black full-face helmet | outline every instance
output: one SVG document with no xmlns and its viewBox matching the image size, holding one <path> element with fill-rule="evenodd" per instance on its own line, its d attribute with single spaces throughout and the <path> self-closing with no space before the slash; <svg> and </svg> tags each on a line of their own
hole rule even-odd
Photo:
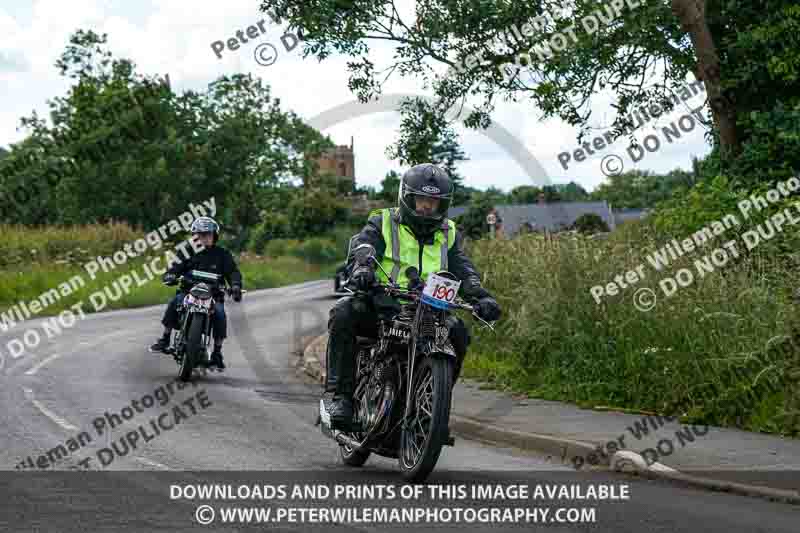
<svg viewBox="0 0 800 533">
<path fill-rule="evenodd" d="M 446 172 L 432 163 L 424 163 L 410 168 L 401 178 L 398 196 L 401 222 L 409 226 L 418 235 L 425 235 L 429 234 L 439 227 L 445 218 L 451 203 L 454 190 L 454 185 Z M 438 199 L 439 203 L 438 208 L 430 216 L 418 213 L 416 207 L 416 199 L 421 196 Z"/>
</svg>

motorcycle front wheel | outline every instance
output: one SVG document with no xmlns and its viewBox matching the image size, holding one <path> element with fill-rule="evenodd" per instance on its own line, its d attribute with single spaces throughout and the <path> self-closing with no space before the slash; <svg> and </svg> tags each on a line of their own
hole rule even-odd
<svg viewBox="0 0 800 533">
<path fill-rule="evenodd" d="M 190 317 L 190 324 L 185 339 L 185 348 L 183 358 L 181 362 L 179 377 L 182 381 L 187 382 L 191 379 L 193 369 L 199 359 L 203 347 L 202 336 L 205 331 L 205 324 L 202 316 L 198 314 L 194 316 Z"/>
<path fill-rule="evenodd" d="M 424 481 L 436 465 L 447 436 L 449 418 L 452 368 L 452 362 L 446 359 L 426 357 L 417 368 L 413 377 L 414 383 L 412 390 L 408 424 L 401 436 L 399 462 L 403 478 L 411 483 Z"/>
</svg>

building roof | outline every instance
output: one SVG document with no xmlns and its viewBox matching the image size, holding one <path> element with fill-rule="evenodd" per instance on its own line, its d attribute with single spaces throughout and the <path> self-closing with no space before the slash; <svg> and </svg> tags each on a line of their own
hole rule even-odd
<svg viewBox="0 0 800 533">
<path fill-rule="evenodd" d="M 451 207 L 448 211 L 448 218 L 453 219 L 463 214 L 467 211 L 468 207 L 466 206 L 460 206 L 458 207 Z"/>
<path fill-rule="evenodd" d="M 607 203 L 603 201 L 597 202 L 557 202 L 541 204 L 494 205 L 495 210 L 502 223 L 503 232 L 509 236 L 518 233 L 526 223 L 530 223 L 534 230 L 544 230 L 557 231 L 565 229 L 573 224 L 582 214 L 593 213 L 599 216 L 613 229 L 615 224 Z M 454 218 L 466 212 L 467 207 L 453 207 L 448 212 L 448 217 Z"/>
<path fill-rule="evenodd" d="M 616 223 L 619 223 L 630 220 L 636 220 L 644 218 L 648 215 L 650 209 L 644 208 L 625 208 L 623 209 L 613 209 L 614 217 Z"/>
</svg>

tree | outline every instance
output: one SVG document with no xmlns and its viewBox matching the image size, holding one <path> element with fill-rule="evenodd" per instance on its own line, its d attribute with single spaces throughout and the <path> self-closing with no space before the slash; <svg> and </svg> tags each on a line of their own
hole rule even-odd
<svg viewBox="0 0 800 533">
<path fill-rule="evenodd" d="M 339 198 L 329 189 L 320 188 L 311 190 L 305 189 L 293 197 L 286 211 L 291 231 L 291 236 L 295 238 L 302 238 L 318 236 L 327 232 L 334 226 L 347 220 L 349 212 L 349 205 Z"/>
<path fill-rule="evenodd" d="M 740 157 L 743 145 L 755 134 L 756 112 L 770 111 L 780 102 L 792 110 L 800 94 L 800 77 L 796 75 L 800 64 L 800 9 L 794 0 L 708 2 L 704 0 L 659 0 L 638 3 L 636 9 L 620 2 L 621 9 L 614 14 L 612 4 L 595 0 L 515 2 L 492 0 L 457 2 L 442 0 L 418 0 L 411 20 L 402 16 L 394 0 L 261 0 L 262 10 L 289 21 L 291 29 L 302 29 L 307 53 L 323 60 L 336 52 L 350 57 L 350 87 L 363 101 L 378 93 L 392 74 L 419 78 L 433 89 L 443 108 L 464 103 L 468 96 L 479 96 L 483 101 L 465 122 L 469 127 L 486 127 L 495 102 L 500 98 L 531 99 L 546 117 L 557 116 L 580 129 L 578 142 L 587 132 L 593 97 L 610 92 L 617 115 L 613 123 L 619 135 L 630 127 L 629 111 L 658 106 L 663 111 L 676 107 L 671 96 L 691 73 L 705 86 L 713 124 L 711 136 L 723 161 Z M 388 42 L 396 46 L 390 64 L 375 65 L 369 55 L 370 44 Z M 439 75 L 443 67 L 449 68 L 447 76 Z M 771 138 L 781 140 L 780 131 Z"/>
<path fill-rule="evenodd" d="M 498 188 L 494 186 L 491 186 L 485 190 L 475 194 L 472 199 L 472 203 L 480 203 L 484 201 L 489 201 L 495 204 L 500 204 L 509 203 L 508 195 Z"/>
<path fill-rule="evenodd" d="M 559 190 L 555 185 L 546 185 L 542 187 L 542 193 L 544 194 L 544 198 L 545 202 L 549 203 L 561 201 L 561 198 Z"/>
<path fill-rule="evenodd" d="M 463 214 L 455 219 L 457 226 L 462 233 L 466 236 L 473 239 L 479 239 L 487 235 L 489 229 L 486 221 L 486 217 L 492 209 L 494 205 L 492 194 L 482 194 L 471 203 L 467 211 Z"/>
<path fill-rule="evenodd" d="M 31 134 L 12 148 L 11 154 L 0 163 L 0 189 L 23 184 L 28 195 L 0 214 L 1 219 L 30 224 L 103 222 L 114 219 L 153 228 L 186 209 L 187 204 L 214 198 L 217 205 L 227 208 L 219 216 L 225 230 L 247 240 L 247 230 L 259 222 L 262 208 L 274 199 L 276 189 L 283 196 L 281 206 L 288 206 L 285 184 L 308 180 L 316 171 L 314 160 L 320 152 L 333 144 L 290 112 L 283 111 L 260 79 L 247 75 L 222 76 L 210 84 L 206 93 L 188 91 L 180 95 L 173 93 L 166 77 L 138 75 L 134 64 L 126 59 L 115 59 L 105 48 L 107 36 L 79 30 L 72 36 L 66 49 L 56 64 L 62 75 L 75 80 L 65 96 L 50 101 L 50 125 L 34 113 L 21 121 Z"/>
<path fill-rule="evenodd" d="M 562 200 L 562 201 L 571 202 L 588 201 L 590 197 L 589 193 L 581 186 L 573 181 L 566 184 L 557 184 L 556 188 Z"/>
<path fill-rule="evenodd" d="M 397 201 L 400 182 L 400 176 L 395 170 L 390 170 L 382 181 L 381 186 L 380 198 L 388 202 L 392 203 Z"/>
<path fill-rule="evenodd" d="M 658 203 L 671 197 L 676 191 L 685 190 L 694 185 L 694 179 L 691 173 L 676 168 L 665 175 L 660 175 L 649 171 L 631 170 L 618 175 L 609 177 L 607 182 L 602 183 L 590 196 L 595 200 L 605 200 L 615 208 L 636 208 L 655 207 Z"/>
<path fill-rule="evenodd" d="M 420 98 L 411 98 L 404 101 L 400 106 L 403 117 L 400 128 L 400 137 L 394 144 L 387 148 L 387 156 L 398 160 L 402 164 L 411 166 L 431 162 L 437 165 L 447 172 L 455 187 L 454 204 L 461 203 L 469 198 L 462 187 L 462 179 L 456 168 L 457 162 L 467 160 L 458 143 L 458 136 L 448 123 L 445 114 L 445 110 Z"/>
<path fill-rule="evenodd" d="M 519 186 L 512 189 L 509 195 L 509 201 L 513 204 L 532 204 L 538 202 L 539 195 L 542 191 L 539 187 L 527 185 Z"/>
</svg>

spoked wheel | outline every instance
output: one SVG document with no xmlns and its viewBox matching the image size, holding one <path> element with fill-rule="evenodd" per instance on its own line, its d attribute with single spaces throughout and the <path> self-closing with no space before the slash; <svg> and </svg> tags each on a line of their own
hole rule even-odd
<svg viewBox="0 0 800 533">
<path fill-rule="evenodd" d="M 441 358 L 425 358 L 415 371 L 414 384 L 411 395 L 411 405 L 407 427 L 402 434 L 399 462 L 402 474 L 405 479 L 412 482 L 420 482 L 426 478 L 436 465 L 447 436 L 449 409 L 451 362 Z"/>
</svg>

